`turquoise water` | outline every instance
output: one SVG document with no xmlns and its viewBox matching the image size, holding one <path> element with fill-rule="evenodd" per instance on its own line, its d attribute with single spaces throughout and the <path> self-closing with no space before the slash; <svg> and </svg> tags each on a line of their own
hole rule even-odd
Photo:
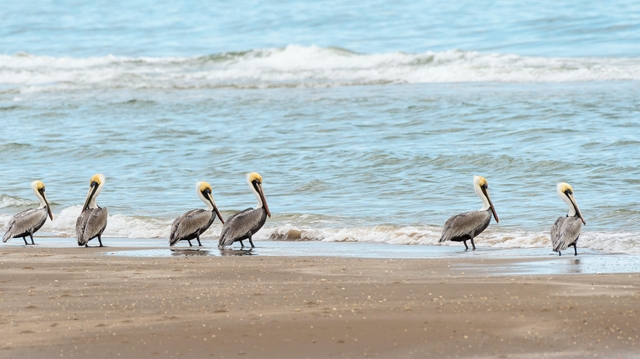
<svg viewBox="0 0 640 359">
<path fill-rule="evenodd" d="M 560 4 L 552 1 L 533 4 L 467 2 L 450 5 L 431 2 L 373 2 L 367 6 L 301 1 L 203 5 L 189 0 L 158 8 L 153 2 L 51 2 L 32 4 L 0 3 L 0 76 L 0 223 L 5 223 L 13 213 L 37 204 L 28 184 L 35 179 L 44 180 L 56 219 L 41 230 L 55 236 L 70 236 L 92 174 L 102 172 L 108 180 L 97 204 L 108 207 L 111 216 L 105 236 L 136 238 L 167 238 L 172 219 L 190 209 L 203 206 L 192 189 L 196 181 L 205 180 L 212 184 L 216 201 L 226 217 L 257 202 L 245 182 L 244 173 L 260 171 L 272 216 L 257 240 L 369 241 L 396 244 L 436 244 L 443 222 L 451 215 L 482 207 L 471 186 L 473 174 L 486 176 L 501 224 L 492 224 L 476 244 L 495 247 L 547 247 L 549 226 L 568 209 L 555 193 L 556 182 L 569 181 L 587 222 L 579 243 L 584 247 L 611 252 L 640 253 L 640 123 L 640 32 L 640 5 L 630 1 Z M 221 227 L 216 223 L 205 237 L 216 237 Z"/>
</svg>

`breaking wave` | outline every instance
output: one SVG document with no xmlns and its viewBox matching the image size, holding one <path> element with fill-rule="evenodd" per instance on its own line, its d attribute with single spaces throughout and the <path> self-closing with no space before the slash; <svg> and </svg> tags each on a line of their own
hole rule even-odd
<svg viewBox="0 0 640 359">
<path fill-rule="evenodd" d="M 271 227 L 268 225 L 254 236 L 255 241 L 314 241 L 337 242 L 362 242 L 381 243 L 393 245 L 440 245 L 438 241 L 442 228 L 438 226 L 389 226 L 355 227 L 351 228 L 337 227 L 326 228 L 285 224 Z M 160 240 L 159 245 L 164 245 L 168 240 L 173 219 L 165 219 L 115 214 L 109 216 L 108 224 L 103 237 Z M 489 227 L 476 241 L 476 245 L 500 248 L 551 248 L 548 232 L 524 231 Z M 627 232 L 587 232 L 581 234 L 578 247 L 614 253 L 640 254 L 640 243 L 636 239 L 639 233 Z M 60 237 L 75 237 L 75 222 L 82 206 L 72 206 L 54 215 L 55 220 L 46 222 L 39 234 Z M 203 234 L 200 238 L 217 241 L 222 225 L 216 221 L 210 229 Z M 3 214 L 0 218 L 0 228 L 5 228 L 11 215 Z M 459 243 L 448 242 L 441 245 L 463 246 Z"/>
<path fill-rule="evenodd" d="M 19 93 L 116 89 L 191 89 L 227 87 L 238 88 L 322 87 L 391 84 L 477 82 L 560 82 L 640 80 L 640 61 L 636 58 L 563 58 L 529 57 L 519 55 L 455 50 L 414 54 L 399 52 L 372 54 L 361 54 L 338 48 L 290 45 L 284 48 L 271 48 L 194 57 L 130 57 L 112 56 L 80 58 L 40 56 L 22 53 L 14 55 L 0 55 L 0 92 Z"/>
<path fill-rule="evenodd" d="M 19 208 L 21 207 L 38 205 L 38 201 L 29 200 L 19 197 L 11 196 L 3 194 L 0 194 L 0 209 L 5 208 Z"/>
</svg>

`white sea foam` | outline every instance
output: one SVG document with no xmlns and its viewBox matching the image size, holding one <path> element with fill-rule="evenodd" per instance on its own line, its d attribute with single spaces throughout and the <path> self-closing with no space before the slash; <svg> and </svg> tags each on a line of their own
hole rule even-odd
<svg viewBox="0 0 640 359">
<path fill-rule="evenodd" d="M 439 245 L 438 241 L 441 233 L 442 227 L 405 227 L 379 226 L 363 228 L 302 228 L 286 225 L 273 228 L 267 228 L 256 235 L 256 239 L 271 240 L 313 241 L 346 242 L 368 242 L 407 245 Z M 481 236 L 476 239 L 476 245 L 500 248 L 552 248 L 548 232 L 531 232 L 515 230 L 497 230 L 489 228 Z M 598 232 L 585 232 L 579 237 L 578 248 L 588 248 L 611 253 L 627 253 L 640 254 L 640 243 L 635 239 L 639 235 L 635 233 L 619 232 L 614 233 Z M 463 246 L 463 243 L 451 242 L 446 242 L 441 245 Z M 567 250 L 573 252 L 572 248 Z"/>
<path fill-rule="evenodd" d="M 102 236 L 107 237 L 132 238 L 152 239 L 153 238 L 165 238 L 168 240 L 173 220 L 168 220 L 150 217 L 126 216 L 118 214 L 109 215 L 107 227 Z M 75 237 L 75 224 L 81 210 L 81 206 L 73 206 L 63 210 L 54 217 L 54 221 L 48 221 L 41 230 L 62 237 Z M 221 227 L 215 223 L 210 229 L 203 234 L 204 238 L 218 237 Z"/>
<path fill-rule="evenodd" d="M 297 226 L 286 224 L 272 227 L 268 225 L 254 236 L 255 240 L 276 241 L 315 241 L 338 242 L 360 242 L 383 243 L 395 245 L 440 245 L 438 241 L 442 228 L 437 226 L 414 227 L 386 226 L 343 228 L 330 228 Z M 116 214 L 109 216 L 108 224 L 103 237 L 154 239 L 168 240 L 173 219 L 163 219 L 147 217 L 130 217 Z M 548 232 L 495 229 L 489 227 L 476 241 L 476 245 L 500 248 L 551 248 Z M 580 236 L 578 248 L 587 248 L 612 253 L 640 254 L 640 242 L 636 240 L 639 234 L 630 232 L 592 232 L 586 231 Z M 54 214 L 54 221 L 47 221 L 39 234 L 49 234 L 60 237 L 75 237 L 75 222 L 82 206 L 73 206 L 63 210 L 58 214 Z M 215 222 L 210 229 L 201 236 L 202 240 L 217 241 L 222 226 L 219 222 Z M 3 213 L 0 217 L 0 228 L 5 228 L 10 216 Z M 463 246 L 463 243 L 447 242 L 441 245 L 456 246 Z M 566 251 L 574 252 L 572 248 Z"/>
<path fill-rule="evenodd" d="M 484 53 L 456 50 L 415 54 L 397 52 L 377 54 L 359 54 L 340 49 L 290 45 L 285 48 L 262 49 L 239 53 L 227 53 L 197 57 L 140 57 L 136 58 L 113 56 L 82 58 L 37 56 L 28 54 L 0 55 L 0 83 L 23 93 L 49 91 L 123 88 L 128 89 L 177 89 L 226 87 L 247 88 L 288 87 L 318 87 L 402 83 L 493 82 L 552 82 L 640 80 L 640 61 L 636 58 L 561 58 L 527 57 L 510 54 Z"/>
</svg>

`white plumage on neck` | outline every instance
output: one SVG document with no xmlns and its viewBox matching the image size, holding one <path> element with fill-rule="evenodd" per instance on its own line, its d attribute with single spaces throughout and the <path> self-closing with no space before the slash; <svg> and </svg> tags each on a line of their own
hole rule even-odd
<svg viewBox="0 0 640 359">
<path fill-rule="evenodd" d="M 256 208 L 262 208 L 263 206 L 262 198 L 251 181 L 251 179 L 248 174 L 247 179 L 247 181 L 251 189 L 255 195 L 257 199 L 258 203 L 257 202 Z"/>
<path fill-rule="evenodd" d="M 98 208 L 97 203 L 96 205 L 96 200 L 100 193 L 104 185 L 105 181 L 105 176 L 101 174 L 97 175 L 99 180 L 97 188 L 93 194 L 93 188 L 94 187 L 90 186 L 88 191 L 87 198 L 89 198 L 89 202 L 87 206 L 87 208 L 91 209 L 95 209 Z"/>
<path fill-rule="evenodd" d="M 568 205 L 569 209 L 568 214 L 566 214 L 570 217 L 576 216 L 577 213 L 574 204 L 568 196 L 562 191 L 563 187 L 563 183 L 559 183 L 557 186 L 557 192 L 560 198 Z"/>
<path fill-rule="evenodd" d="M 44 197 L 44 192 L 42 195 L 38 189 L 38 184 L 39 186 L 40 181 L 33 181 L 31 184 L 32 189 L 39 201 L 39 207 L 37 208 L 43 208 L 47 206 L 47 202 Z"/>
<path fill-rule="evenodd" d="M 207 205 L 207 209 L 211 212 L 214 208 L 215 202 L 212 195 L 211 196 L 211 200 L 207 199 L 203 194 L 201 190 L 202 186 L 205 182 L 197 182 L 196 185 L 196 191 L 199 198 Z"/>
<path fill-rule="evenodd" d="M 483 202 L 483 207 L 479 210 L 484 211 L 488 210 L 491 206 L 488 199 L 483 192 L 480 185 L 479 184 L 480 177 L 478 176 L 474 176 L 474 189 L 477 195 L 481 198 Z M 487 190 L 487 195 L 488 193 L 488 188 Z"/>
</svg>

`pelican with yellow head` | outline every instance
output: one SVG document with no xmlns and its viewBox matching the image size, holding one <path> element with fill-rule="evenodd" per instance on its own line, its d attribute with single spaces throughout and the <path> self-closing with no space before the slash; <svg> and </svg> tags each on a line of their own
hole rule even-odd
<svg viewBox="0 0 640 359">
<path fill-rule="evenodd" d="M 31 188 L 38 199 L 40 204 L 38 208 L 25 210 L 11 217 L 8 223 L 8 229 L 3 237 L 3 242 L 7 242 L 12 238 L 17 238 L 22 237 L 24 241 L 25 245 L 29 245 L 25 236 L 29 236 L 31 240 L 31 245 L 34 245 L 33 234 L 39 230 L 43 226 L 48 216 L 53 220 L 53 216 L 45 192 L 45 186 L 42 181 L 36 180 L 31 183 Z"/>
<path fill-rule="evenodd" d="M 580 235 L 582 224 L 587 225 L 575 199 L 572 186 L 565 182 L 557 184 L 556 188 L 559 196 L 569 207 L 568 214 L 564 217 L 560 217 L 556 220 L 551 229 L 551 239 L 553 248 L 561 257 L 561 251 L 566 249 L 570 246 L 574 246 L 574 255 L 577 255 L 577 242 Z"/>
<path fill-rule="evenodd" d="M 202 246 L 199 236 L 206 231 L 212 224 L 217 216 L 224 225 L 224 221 L 212 195 L 212 186 L 208 183 L 203 181 L 196 183 L 196 192 L 199 198 L 207 205 L 207 209 L 195 209 L 187 212 L 174 220 L 171 229 L 169 244 L 173 246 L 180 241 L 186 240 L 192 246 L 191 239 L 197 239 L 199 246 Z"/>
<path fill-rule="evenodd" d="M 481 176 L 474 176 L 473 184 L 475 192 L 483 200 L 483 206 L 480 210 L 462 213 L 449 218 L 445 223 L 441 237 L 439 240 L 440 243 L 447 241 L 463 242 L 467 250 L 469 249 L 466 241 L 470 240 L 474 251 L 476 249 L 474 238 L 485 230 L 488 226 L 491 220 L 492 214 L 495 219 L 496 223 L 500 223 L 498 217 L 490 198 L 487 180 Z"/>
<path fill-rule="evenodd" d="M 222 229 L 219 241 L 219 248 L 231 245 L 238 240 L 243 248 L 243 240 L 248 239 L 253 249 L 255 247 L 252 241 L 252 236 L 261 229 L 266 221 L 266 218 L 271 216 L 264 193 L 262 185 L 262 178 L 258 173 L 254 172 L 247 175 L 247 181 L 251 189 L 254 193 L 258 201 L 256 208 L 249 208 L 235 214 L 228 218 Z"/>
<path fill-rule="evenodd" d="M 78 245 L 88 247 L 88 242 L 96 237 L 99 242 L 99 246 L 103 247 L 101 236 L 107 226 L 108 214 L 107 208 L 101 208 L 96 203 L 96 199 L 101 192 L 105 182 L 105 176 L 102 174 L 94 174 L 90 180 L 90 184 L 86 198 L 82 208 L 82 212 L 76 221 L 76 235 Z"/>
</svg>

